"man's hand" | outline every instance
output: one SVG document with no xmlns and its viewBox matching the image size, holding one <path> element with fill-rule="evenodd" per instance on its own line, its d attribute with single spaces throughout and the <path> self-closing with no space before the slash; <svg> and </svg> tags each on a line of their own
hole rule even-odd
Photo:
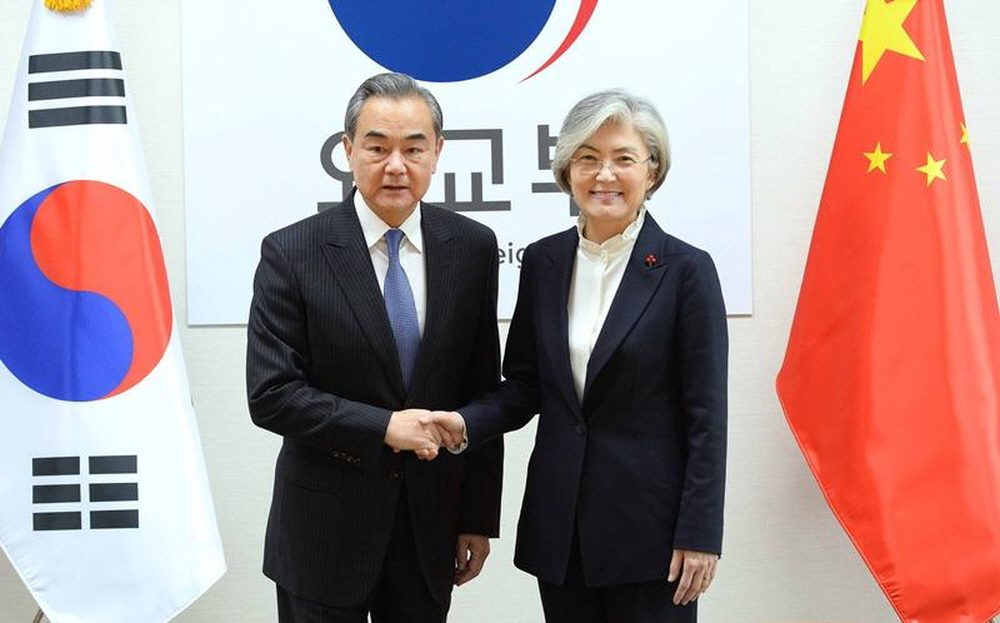
<svg viewBox="0 0 1000 623">
<path fill-rule="evenodd" d="M 454 584 L 460 586 L 478 576 L 490 552 L 490 546 L 488 537 L 480 535 L 468 534 L 460 534 L 457 539 Z"/>
<path fill-rule="evenodd" d="M 406 450 L 413 450 L 419 458 L 429 460 L 437 456 L 441 440 L 436 426 L 421 424 L 421 418 L 430 415 L 429 411 L 417 409 L 409 409 L 407 410 L 394 412 L 391 417 L 385 435 L 384 443 L 392 447 L 395 452 Z"/>
<path fill-rule="evenodd" d="M 674 549 L 669 570 L 668 581 L 673 582 L 680 576 L 677 589 L 673 598 L 673 603 L 679 605 L 685 605 L 695 599 L 707 590 L 715 576 L 718 556 L 711 553 Z"/>
<path fill-rule="evenodd" d="M 457 448 L 463 445 L 466 439 L 466 427 L 464 418 L 458 412 L 434 411 L 423 416 L 420 420 L 422 424 L 429 426 L 436 426 L 438 435 L 443 445 L 450 448 Z"/>
</svg>

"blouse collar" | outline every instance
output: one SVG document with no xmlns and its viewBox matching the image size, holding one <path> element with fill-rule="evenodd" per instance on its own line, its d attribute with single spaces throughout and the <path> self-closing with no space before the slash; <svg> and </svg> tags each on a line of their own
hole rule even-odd
<svg viewBox="0 0 1000 623">
<path fill-rule="evenodd" d="M 631 248 L 638 236 L 642 228 L 646 212 L 644 203 L 639 209 L 637 216 L 634 221 L 627 226 L 623 232 L 612 237 L 600 244 L 584 238 L 585 215 L 581 212 L 578 217 L 577 224 L 579 243 L 579 248 L 589 256 L 612 255 L 617 255 Z"/>
</svg>

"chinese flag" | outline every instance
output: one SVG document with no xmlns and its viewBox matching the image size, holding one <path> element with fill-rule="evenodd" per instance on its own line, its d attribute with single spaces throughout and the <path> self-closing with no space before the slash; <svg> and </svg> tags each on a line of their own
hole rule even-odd
<svg viewBox="0 0 1000 623">
<path fill-rule="evenodd" d="M 778 393 L 789 424 L 828 502 L 902 620 L 923 623 L 981 623 L 1000 611 L 1000 320 L 969 151 L 969 136 L 962 110 L 942 0 L 868 0 L 784 362 L 777 380 Z"/>
</svg>

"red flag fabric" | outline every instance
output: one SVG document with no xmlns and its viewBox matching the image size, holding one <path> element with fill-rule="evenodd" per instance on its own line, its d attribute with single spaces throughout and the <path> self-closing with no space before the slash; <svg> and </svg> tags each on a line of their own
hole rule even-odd
<svg viewBox="0 0 1000 623">
<path fill-rule="evenodd" d="M 787 420 L 827 500 L 902 621 L 926 623 L 982 623 L 1000 611 L 1000 321 L 955 71 L 942 0 L 868 0 L 840 124 L 818 213 L 800 295 L 777 388 Z"/>
</svg>

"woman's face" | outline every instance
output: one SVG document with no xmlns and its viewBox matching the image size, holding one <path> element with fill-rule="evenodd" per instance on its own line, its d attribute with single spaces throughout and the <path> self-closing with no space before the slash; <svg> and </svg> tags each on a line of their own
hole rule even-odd
<svg viewBox="0 0 1000 623">
<path fill-rule="evenodd" d="M 621 232 L 634 220 L 643 201 L 655 178 L 655 164 L 649 161 L 650 154 L 645 142 L 631 123 L 610 121 L 603 125 L 578 148 L 571 159 L 569 171 L 570 185 L 573 197 L 585 217 L 587 230 L 594 229 L 614 235 Z"/>
</svg>

